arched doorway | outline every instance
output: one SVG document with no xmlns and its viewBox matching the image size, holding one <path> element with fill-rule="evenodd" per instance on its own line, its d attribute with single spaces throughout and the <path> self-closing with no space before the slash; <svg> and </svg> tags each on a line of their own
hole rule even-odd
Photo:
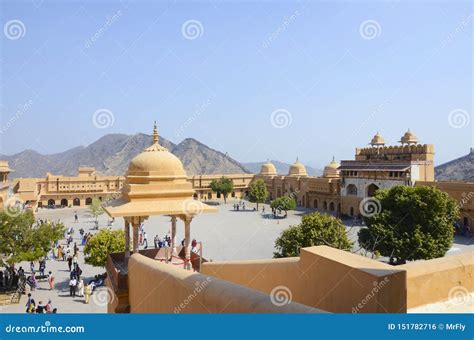
<svg viewBox="0 0 474 340">
<path fill-rule="evenodd" d="M 48 206 L 55 206 L 55 200 L 53 199 L 49 199 L 48 202 Z"/>
<path fill-rule="evenodd" d="M 374 184 L 370 184 L 367 188 L 367 197 L 372 197 L 374 196 L 376 192 L 379 188 L 378 186 Z"/>
<path fill-rule="evenodd" d="M 350 209 L 350 216 L 354 216 L 354 209 L 352 206 Z"/>
<path fill-rule="evenodd" d="M 212 199 L 212 194 L 210 191 L 207 196 L 209 200 Z"/>
<path fill-rule="evenodd" d="M 196 193 L 194 193 L 193 197 L 196 201 L 198 198 L 198 194 Z"/>
<path fill-rule="evenodd" d="M 78 198 L 74 198 L 73 202 L 73 206 L 80 206 L 80 199 Z"/>
<path fill-rule="evenodd" d="M 318 201 L 316 198 L 314 201 L 314 208 L 317 209 L 318 209 Z"/>
<path fill-rule="evenodd" d="M 92 203 L 92 198 L 88 197 L 87 199 L 86 197 L 85 204 L 87 205 L 91 205 Z"/>
<path fill-rule="evenodd" d="M 334 211 L 335 207 L 334 203 L 332 202 L 330 202 L 329 206 L 329 210 L 332 211 Z"/>
<path fill-rule="evenodd" d="M 323 204 L 323 209 L 326 210 L 327 210 L 328 206 L 326 201 L 324 201 Z"/>
<path fill-rule="evenodd" d="M 234 191 L 231 193 L 231 197 L 234 198 L 235 198 L 236 195 Z"/>
<path fill-rule="evenodd" d="M 342 212 L 341 211 L 341 203 L 338 203 L 337 210 L 338 213 Z"/>
<path fill-rule="evenodd" d="M 61 206 L 66 207 L 68 206 L 68 200 L 64 198 L 62 199 L 61 200 Z"/>
</svg>

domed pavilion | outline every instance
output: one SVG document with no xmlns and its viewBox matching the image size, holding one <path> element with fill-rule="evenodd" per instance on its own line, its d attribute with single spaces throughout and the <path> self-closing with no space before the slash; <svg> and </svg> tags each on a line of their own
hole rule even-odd
<svg viewBox="0 0 474 340">
<path fill-rule="evenodd" d="M 298 157 L 295 162 L 290 166 L 288 176 L 295 177 L 306 177 L 308 176 L 307 171 L 303 163 L 299 162 Z"/>
<path fill-rule="evenodd" d="M 121 198 L 113 201 L 110 205 L 105 205 L 104 209 L 108 215 L 114 218 L 123 217 L 125 221 L 126 257 L 130 257 L 130 225 L 133 232 L 133 253 L 139 252 L 139 227 L 148 217 L 158 215 L 166 215 L 171 217 L 171 243 L 173 254 L 176 255 L 176 223 L 178 218 L 184 222 L 185 234 L 185 267 L 189 269 L 191 234 L 191 222 L 194 217 L 202 213 L 214 213 L 218 210 L 193 198 L 194 192 L 192 184 L 187 181 L 187 176 L 182 163 L 179 159 L 165 148 L 159 144 L 159 138 L 157 128 L 155 123 L 153 134 L 153 144 L 131 160 L 126 175 L 126 179 Z"/>
</svg>

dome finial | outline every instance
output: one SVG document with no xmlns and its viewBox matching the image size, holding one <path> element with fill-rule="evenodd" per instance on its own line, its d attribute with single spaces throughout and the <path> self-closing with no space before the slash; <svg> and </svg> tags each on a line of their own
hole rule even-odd
<svg viewBox="0 0 474 340">
<path fill-rule="evenodd" d="M 153 138 L 153 144 L 158 144 L 159 142 L 159 137 L 157 127 L 156 120 L 154 121 Z"/>
</svg>

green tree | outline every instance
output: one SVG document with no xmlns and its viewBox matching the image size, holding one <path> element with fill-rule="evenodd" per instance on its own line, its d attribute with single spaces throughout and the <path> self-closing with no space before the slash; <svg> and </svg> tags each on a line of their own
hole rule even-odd
<svg viewBox="0 0 474 340">
<path fill-rule="evenodd" d="M 380 210 L 365 215 L 364 220 L 367 227 L 360 230 L 358 236 L 361 247 L 370 252 L 378 252 L 383 256 L 388 256 L 392 265 L 404 264 L 407 260 L 430 259 L 444 256 L 452 245 L 454 234 L 453 225 L 459 218 L 459 209 L 455 200 L 451 199 L 448 194 L 441 191 L 436 188 L 424 186 L 417 187 L 395 186 L 389 189 L 377 191 L 375 197 L 371 199 L 377 204 Z"/>
<path fill-rule="evenodd" d="M 271 203 L 271 208 L 274 209 L 281 211 L 285 211 L 285 219 L 287 216 L 287 211 L 296 209 L 296 201 L 293 197 L 287 196 L 283 196 L 273 200 Z"/>
<path fill-rule="evenodd" d="M 299 256 L 301 248 L 321 245 L 325 245 L 342 250 L 351 250 L 353 244 L 348 238 L 345 227 L 340 220 L 330 215 L 317 212 L 303 216 L 301 223 L 299 225 L 291 226 L 282 232 L 280 236 L 275 242 L 275 247 L 277 251 L 273 253 L 275 258 Z"/>
<path fill-rule="evenodd" d="M 113 230 L 103 229 L 90 238 L 84 249 L 85 258 L 85 262 L 93 266 L 102 267 L 106 266 L 107 258 L 108 254 L 112 253 L 123 252 L 125 251 L 125 236 L 123 230 Z"/>
<path fill-rule="evenodd" d="M 212 180 L 210 184 L 210 187 L 212 191 L 219 195 L 223 195 L 225 204 L 226 203 L 227 195 L 233 191 L 233 184 L 232 180 L 223 176 L 223 177 L 217 180 Z"/>
<path fill-rule="evenodd" d="M 53 243 L 63 237 L 65 230 L 63 223 L 46 223 L 39 225 L 35 224 L 34 214 L 30 211 L 20 213 L 10 214 L 6 212 L 0 212 L 0 265 L 7 263 L 12 264 L 24 261 L 35 261 L 45 256 L 51 249 Z"/>
<path fill-rule="evenodd" d="M 250 202 L 257 203 L 257 211 L 259 208 L 259 203 L 263 203 L 267 200 L 268 196 L 268 194 L 267 187 L 263 179 L 258 179 L 250 184 L 249 189 L 249 197 Z"/>
<path fill-rule="evenodd" d="M 90 210 L 92 215 L 94 216 L 96 222 L 98 222 L 98 217 L 104 213 L 104 209 L 103 209 L 101 200 L 97 198 L 93 198 L 91 203 L 89 207 Z"/>
</svg>

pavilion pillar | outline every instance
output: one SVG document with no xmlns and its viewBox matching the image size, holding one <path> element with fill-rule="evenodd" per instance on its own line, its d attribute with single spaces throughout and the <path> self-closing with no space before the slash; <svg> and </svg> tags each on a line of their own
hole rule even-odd
<svg viewBox="0 0 474 340">
<path fill-rule="evenodd" d="M 185 269 L 191 269 L 191 262 L 190 264 L 191 256 L 191 223 L 192 217 L 187 216 L 184 220 L 185 228 L 185 245 L 184 243 L 185 251 Z"/>
<path fill-rule="evenodd" d="M 132 223 L 133 233 L 133 253 L 138 253 L 139 249 L 139 229 L 140 223 L 135 221 Z"/>
<path fill-rule="evenodd" d="M 171 243 L 172 255 L 175 255 L 177 251 L 176 246 L 176 223 L 177 219 L 176 216 L 172 216 L 171 219 Z"/>
<path fill-rule="evenodd" d="M 125 234 L 125 255 L 127 258 L 130 257 L 130 221 L 126 219 L 125 222 L 124 232 Z"/>
</svg>

